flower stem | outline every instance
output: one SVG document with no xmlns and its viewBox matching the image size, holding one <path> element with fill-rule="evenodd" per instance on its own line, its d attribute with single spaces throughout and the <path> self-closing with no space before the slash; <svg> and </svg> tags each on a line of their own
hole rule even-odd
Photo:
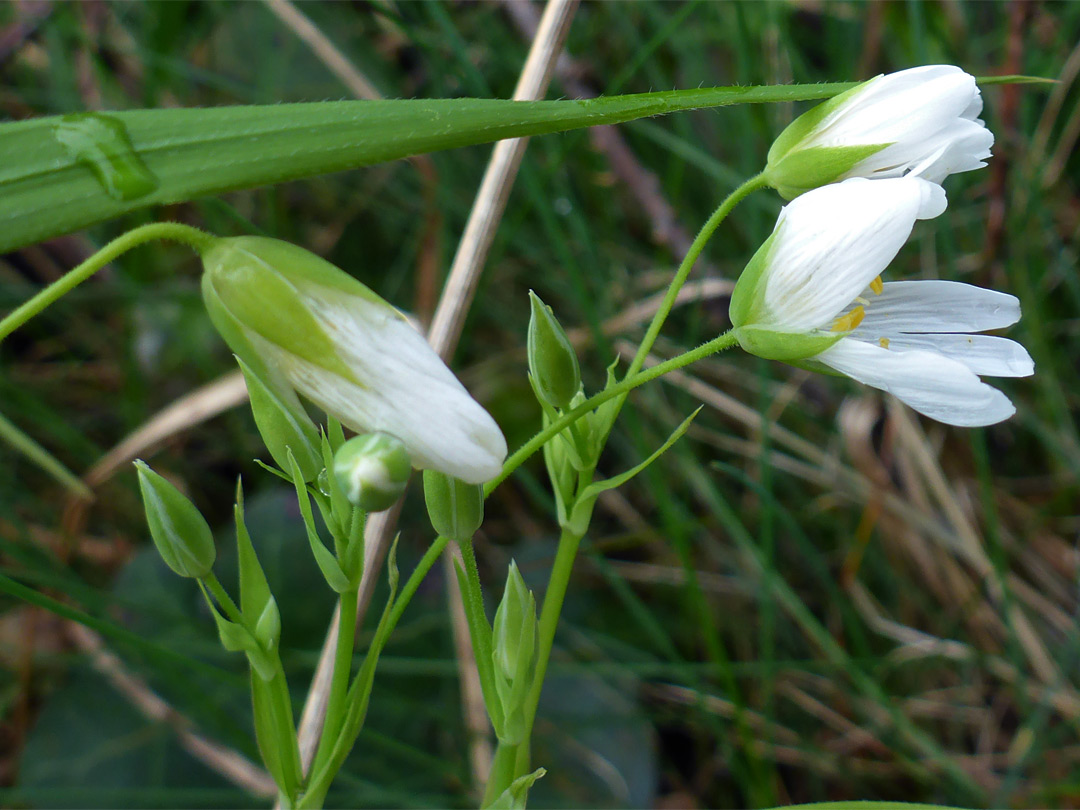
<svg viewBox="0 0 1080 810">
<path fill-rule="evenodd" d="M 167 222 L 163 223 L 151 223 L 131 230 L 110 242 L 94 254 L 0 320 L 0 341 L 112 261 L 129 250 L 147 242 L 159 239 L 183 243 L 201 253 L 210 247 L 216 238 L 196 228 L 178 223 Z"/>
<path fill-rule="evenodd" d="M 405 609 L 415 594 L 420 584 L 450 542 L 446 536 L 439 536 L 428 549 L 381 620 L 366 656 L 349 690 L 345 701 L 346 715 L 345 720 L 324 763 L 317 771 L 313 767 L 308 787 L 297 803 L 297 808 L 317 808 L 321 807 L 334 777 L 340 769 L 363 725 L 370 697 L 376 667 L 383 648 Z"/>
<path fill-rule="evenodd" d="M 507 459 L 500 474 L 485 485 L 485 495 L 488 495 L 534 453 L 548 441 L 573 423 L 605 402 L 628 392 L 669 372 L 683 367 L 705 357 L 731 347 L 738 341 L 730 330 L 694 349 L 625 378 L 617 384 L 598 393 L 550 423 L 547 427 L 540 431 Z"/>
<path fill-rule="evenodd" d="M 694 239 L 669 286 L 665 295 L 628 369 L 626 377 L 631 377 L 640 371 L 662 328 L 676 301 L 677 297 L 705 246 L 717 228 L 738 203 L 752 192 L 766 186 L 767 182 L 763 172 L 747 180 L 731 192 L 722 202 L 702 227 Z"/>
<path fill-rule="evenodd" d="M 244 627 L 249 627 L 239 608 L 223 587 L 212 570 L 201 580 L 213 595 L 228 619 Z"/>
<path fill-rule="evenodd" d="M 323 730 L 320 740 L 310 771 L 314 773 L 329 754 L 337 738 L 344 723 L 346 709 L 345 705 L 349 688 L 357 621 L 358 588 L 351 588 L 340 595 L 339 604 L 339 613 L 340 617 L 333 670 Z"/>
</svg>

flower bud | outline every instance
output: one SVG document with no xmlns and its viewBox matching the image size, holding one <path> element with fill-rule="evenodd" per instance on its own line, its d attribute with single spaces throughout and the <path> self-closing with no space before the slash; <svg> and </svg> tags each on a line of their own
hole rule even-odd
<svg viewBox="0 0 1080 810">
<path fill-rule="evenodd" d="M 164 562 L 181 577 L 202 578 L 210 572 L 216 558 L 216 549 L 210 528 L 197 508 L 169 482 L 151 469 L 142 460 L 135 461 L 145 511 L 152 538 Z"/>
<path fill-rule="evenodd" d="M 350 503 L 368 512 L 379 512 L 390 508 L 404 492 L 411 470 L 410 459 L 403 443 L 397 439 L 386 434 L 377 433 L 354 437 L 347 441 L 334 456 L 333 470 L 340 486 Z"/>
<path fill-rule="evenodd" d="M 483 486 L 463 481 L 433 470 L 425 470 L 423 476 L 425 501 L 432 526 L 437 533 L 456 542 L 462 542 L 471 538 L 483 522 L 484 508 Z"/>
<path fill-rule="evenodd" d="M 503 597 L 496 611 L 493 626 L 492 655 L 497 671 L 510 682 L 527 677 L 535 652 L 537 619 L 533 594 L 527 588 L 515 562 L 511 560 Z"/>
<path fill-rule="evenodd" d="M 529 368 L 534 380 L 536 390 L 550 406 L 563 409 L 581 389 L 581 376 L 576 354 L 565 332 L 551 310 L 534 292 L 530 290 L 531 315 L 527 336 L 527 351 Z"/>
<path fill-rule="evenodd" d="M 494 420 L 472 397 L 404 316 L 351 276 L 311 253 L 286 242 L 259 237 L 219 239 L 204 255 L 203 296 L 214 325 L 229 345 L 282 400 L 294 390 L 358 433 L 382 432 L 395 436 L 405 444 L 413 464 L 422 469 L 435 469 L 474 484 L 490 480 L 500 472 L 507 444 Z"/>
<path fill-rule="evenodd" d="M 995 138 L 979 117 L 983 101 L 974 78 L 956 66 L 933 64 L 875 77 L 815 107 L 796 119 L 780 134 L 769 151 L 765 178 L 788 200 L 812 189 L 853 177 L 880 179 L 913 175 L 940 184 L 949 174 L 969 171 L 984 166 Z"/>
</svg>

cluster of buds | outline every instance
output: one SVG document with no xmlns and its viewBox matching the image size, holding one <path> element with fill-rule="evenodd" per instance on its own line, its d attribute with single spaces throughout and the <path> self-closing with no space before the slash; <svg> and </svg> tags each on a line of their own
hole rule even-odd
<svg viewBox="0 0 1080 810">
<path fill-rule="evenodd" d="M 747 352 L 817 370 L 837 372 L 894 395 L 920 413 L 947 424 L 966 426 L 993 425 L 1016 411 L 1004 393 L 982 382 L 978 376 L 1030 376 L 1034 365 L 1023 347 L 1011 340 L 976 333 L 1008 326 L 1020 319 L 1019 303 L 1013 296 L 960 283 L 943 281 L 882 282 L 881 275 L 907 240 L 917 220 L 938 217 L 945 209 L 944 177 L 984 166 L 994 137 L 978 117 L 983 105 L 975 79 L 954 66 L 927 66 L 873 79 L 816 107 L 794 121 L 772 145 L 764 178 L 791 202 L 782 211 L 771 236 L 756 253 L 737 282 L 729 313 L 739 343 Z"/>
</svg>

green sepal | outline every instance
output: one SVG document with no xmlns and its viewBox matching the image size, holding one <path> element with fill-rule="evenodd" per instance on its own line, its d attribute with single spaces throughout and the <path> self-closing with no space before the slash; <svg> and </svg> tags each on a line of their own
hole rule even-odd
<svg viewBox="0 0 1080 810">
<path fill-rule="evenodd" d="M 592 459 L 597 460 L 605 445 L 621 407 L 621 402 L 625 397 L 615 397 L 603 403 L 587 416 L 589 427 L 589 436 L 592 443 L 589 452 Z M 615 372 L 621 359 L 617 355 L 606 369 L 605 391 L 618 383 Z"/>
<path fill-rule="evenodd" d="M 795 150 L 776 163 L 768 166 L 764 173 L 767 182 L 784 198 L 790 200 L 808 191 L 835 182 L 851 171 L 860 163 L 891 144 L 878 144 L 839 146 L 820 146 Z"/>
<path fill-rule="evenodd" d="M 318 451 L 319 432 L 295 396 L 288 398 L 280 397 L 276 390 L 267 385 L 238 354 L 236 358 L 244 377 L 249 396 L 252 413 L 261 437 L 275 462 L 280 468 L 285 469 L 287 465 L 286 451 L 291 448 L 299 464 L 306 481 L 313 481 L 324 467 Z"/>
<path fill-rule="evenodd" d="M 321 457 L 327 473 L 326 487 L 329 493 L 329 498 L 333 520 L 328 525 L 333 533 L 336 547 L 340 546 L 342 553 L 347 540 L 352 514 L 352 506 L 349 502 L 334 470 L 334 451 L 328 436 L 325 432 L 321 438 Z"/>
<path fill-rule="evenodd" d="M 258 236 L 242 236 L 221 239 L 222 244 L 217 246 L 223 251 L 234 250 L 271 268 L 293 285 L 300 287 L 311 285 L 328 289 L 346 296 L 356 296 L 381 305 L 401 317 L 397 310 L 364 284 L 335 265 L 306 249 L 284 240 Z"/>
<path fill-rule="evenodd" d="M 526 698 L 532 684 L 538 631 L 534 596 L 527 588 L 514 561 L 510 565 L 503 597 L 496 612 L 492 633 L 492 662 L 495 685 L 502 711 L 502 723 L 494 727 L 500 742 L 509 745 L 517 745 L 524 741 L 526 730 L 524 707 Z"/>
<path fill-rule="evenodd" d="M 781 221 L 770 235 L 754 254 L 736 281 L 729 304 L 729 317 L 733 327 L 737 328 L 746 324 L 755 322 L 763 316 L 764 281 L 772 250 L 785 223 Z"/>
<path fill-rule="evenodd" d="M 615 488 L 627 482 L 645 469 L 671 447 L 686 431 L 703 406 L 699 407 L 685 419 L 672 433 L 660 448 L 639 464 L 619 475 L 594 482 L 581 492 L 575 504 L 568 522 L 564 527 L 582 537 L 587 531 L 596 499 L 604 492 Z"/>
<path fill-rule="evenodd" d="M 343 428 L 341 422 L 331 415 L 327 415 L 327 428 L 326 432 L 333 454 L 346 442 Z"/>
<path fill-rule="evenodd" d="M 870 82 L 875 81 L 876 77 L 859 84 L 815 106 L 792 121 L 775 140 L 769 150 L 766 161 L 770 166 L 781 160 L 815 131 L 828 116 L 862 92 Z"/>
<path fill-rule="evenodd" d="M 242 487 L 238 480 L 234 512 L 237 540 L 241 613 L 254 628 L 255 640 L 266 650 L 276 650 L 280 637 L 281 622 L 279 610 L 262 567 L 259 561 L 244 520 L 244 504 Z"/>
<path fill-rule="evenodd" d="M 319 537 L 315 524 L 310 502 L 310 496 L 294 457 L 289 453 L 290 467 L 293 473 L 293 481 L 297 495 L 298 503 L 304 523 L 309 544 L 316 562 L 328 584 L 336 593 L 345 593 L 352 586 L 332 552 L 325 546 Z"/>
<path fill-rule="evenodd" d="M 546 769 L 539 768 L 533 772 L 518 778 L 501 794 L 497 797 L 487 806 L 487 810 L 525 810 L 527 804 L 528 792 L 537 780 L 546 775 Z"/>
<path fill-rule="evenodd" d="M 270 679 L 262 679 L 253 669 L 251 673 L 251 688 L 256 742 L 261 758 L 277 785 L 289 795 L 294 794 L 297 784 L 290 768 L 286 765 L 277 732 L 277 725 L 274 719 L 274 699 Z"/>
<path fill-rule="evenodd" d="M 255 347 L 243 326 L 222 302 L 215 289 L 210 275 L 204 272 L 201 281 L 201 290 L 204 304 L 213 325 L 235 356 L 242 358 L 263 383 L 274 392 L 279 400 L 286 404 L 290 411 L 300 413 L 303 409 L 295 391 L 282 372 L 275 366 L 267 363 L 263 356 Z"/>
<path fill-rule="evenodd" d="M 826 332 L 796 333 L 775 331 L 768 328 L 750 325 L 736 328 L 734 334 L 741 347 L 749 353 L 767 359 L 791 363 L 815 356 L 826 350 L 848 334 L 847 332 Z"/>
<path fill-rule="evenodd" d="M 423 471 L 423 481 L 425 501 L 430 521 L 436 533 L 459 543 L 472 537 L 482 524 L 484 515 L 484 501 L 483 486 L 470 484 L 441 472 L 429 469 Z"/>
<path fill-rule="evenodd" d="M 354 507 L 344 554 L 341 560 L 341 566 L 347 577 L 354 582 L 359 582 L 362 578 L 365 559 L 365 538 L 364 534 L 367 517 L 367 513 L 360 509 Z"/>
<path fill-rule="evenodd" d="M 202 592 L 217 627 L 221 644 L 224 649 L 231 652 L 243 652 L 247 658 L 253 674 L 265 681 L 272 680 L 277 670 L 275 660 L 269 652 L 261 646 L 253 634 L 243 625 L 230 620 L 221 613 L 208 592 L 200 581 Z"/>
<path fill-rule="evenodd" d="M 492 629 L 481 606 L 468 597 L 470 585 L 467 574 L 458 558 L 453 556 L 455 573 L 457 577 L 459 589 L 474 651 L 492 648 Z M 489 657 L 476 654 L 475 659 L 486 709 L 494 729 L 500 729 L 504 722 L 501 702 L 495 684 L 496 675 L 494 662 Z"/>
<path fill-rule="evenodd" d="M 173 485 L 141 460 L 135 460 L 135 464 L 147 521 L 153 541 L 165 563 L 181 577 L 200 578 L 210 573 L 216 558 L 216 549 L 209 525 L 195 506 Z"/>
<path fill-rule="evenodd" d="M 294 252 L 277 250 L 270 252 L 272 261 L 250 249 L 250 240 L 275 243 L 279 241 L 253 237 L 239 237 L 218 240 L 203 256 L 204 275 L 221 305 L 241 326 L 291 354 L 361 386 L 350 369 L 338 356 L 335 345 L 303 301 L 298 289 L 286 276 L 296 274 L 296 267 L 284 267 L 285 256 L 296 257 Z M 317 257 L 299 248 L 294 248 L 301 254 L 321 262 Z"/>
<path fill-rule="evenodd" d="M 573 502 L 576 475 L 572 465 L 567 457 L 567 443 L 560 436 L 556 436 L 542 445 L 542 454 L 552 487 L 557 509 L 557 518 L 559 525 L 564 525 L 567 518 L 567 505 Z M 545 413 L 543 419 L 543 427 L 547 428 L 552 422 Z"/>
</svg>

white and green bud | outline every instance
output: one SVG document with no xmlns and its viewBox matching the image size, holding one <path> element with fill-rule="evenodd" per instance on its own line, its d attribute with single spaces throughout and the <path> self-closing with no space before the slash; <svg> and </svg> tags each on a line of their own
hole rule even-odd
<svg viewBox="0 0 1080 810">
<path fill-rule="evenodd" d="M 164 562 L 181 577 L 201 578 L 209 574 L 216 559 L 216 549 L 210 528 L 198 509 L 172 484 L 151 469 L 140 459 L 135 464 L 146 515 L 152 538 Z"/>
<path fill-rule="evenodd" d="M 579 364 L 574 350 L 564 330 L 551 309 L 530 289 L 531 316 L 527 334 L 527 353 L 529 367 L 537 393 L 552 407 L 564 409 L 581 389 L 581 378 Z"/>
<path fill-rule="evenodd" d="M 333 470 L 339 485 L 350 503 L 368 512 L 379 512 L 390 508 L 403 494 L 411 472 L 409 455 L 403 443 L 394 437 L 379 432 L 355 437 L 347 441 L 334 455 Z"/>
<path fill-rule="evenodd" d="M 288 450 L 292 450 L 306 481 L 314 481 L 323 469 L 318 430 L 294 395 L 282 397 L 279 392 L 263 381 L 248 364 L 238 357 L 237 359 L 244 376 L 253 416 L 260 434 L 274 461 L 280 469 L 288 471 Z"/>
<path fill-rule="evenodd" d="M 968 171 L 984 166 L 995 138 L 979 117 L 983 101 L 974 78 L 955 66 L 931 65 L 875 77 L 809 110 L 790 124 L 769 149 L 765 179 L 788 200 L 812 189 L 853 177 L 884 179 L 912 175 L 940 184 L 948 174 Z"/>
<path fill-rule="evenodd" d="M 484 495 L 482 486 L 469 483 L 433 470 L 425 470 L 423 474 L 424 494 L 429 518 L 436 533 L 459 543 L 470 539 L 482 524 L 484 515 Z"/>
<path fill-rule="evenodd" d="M 219 238 L 203 255 L 205 271 L 202 284 L 204 300 L 216 328 L 237 355 L 287 404 L 297 392 L 358 433 L 383 432 L 397 437 L 405 444 L 413 464 L 420 469 L 435 469 L 473 483 L 483 483 L 499 474 L 507 445 L 495 421 L 471 396 L 406 318 L 356 279 L 310 252 L 283 241 L 259 237 Z"/>
</svg>

